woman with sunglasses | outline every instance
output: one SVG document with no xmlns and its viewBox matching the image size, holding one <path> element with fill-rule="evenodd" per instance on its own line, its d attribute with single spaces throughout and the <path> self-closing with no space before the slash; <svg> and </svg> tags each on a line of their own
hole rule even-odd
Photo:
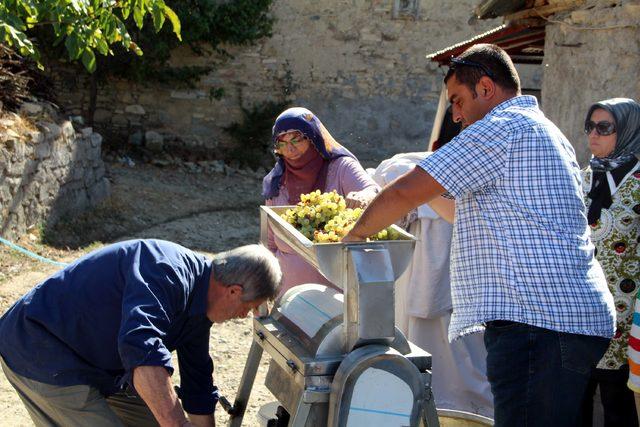
<svg viewBox="0 0 640 427">
<path fill-rule="evenodd" d="M 628 98 L 615 98 L 597 102 L 589 110 L 584 124 L 592 157 L 588 168 L 583 171 L 583 184 L 592 240 L 596 248 L 596 257 L 604 270 L 610 290 L 614 297 L 617 312 L 616 332 L 605 354 L 594 370 L 587 393 L 587 401 L 585 405 L 585 425 L 590 425 L 595 389 L 599 384 L 606 426 L 638 426 L 637 412 L 634 403 L 634 395 L 627 386 L 627 382 L 636 393 L 640 393 L 640 344 L 640 340 L 640 312 L 637 316 L 638 325 L 633 328 L 631 342 L 629 336 L 633 322 L 633 307 L 640 283 L 640 104 Z M 627 349 L 631 360 L 627 363 Z M 640 303 L 636 303 L 639 310 Z"/>
<path fill-rule="evenodd" d="M 373 198 L 379 189 L 378 185 L 371 179 L 351 152 L 336 142 L 317 117 L 308 109 L 298 107 L 288 109 L 279 115 L 274 124 L 272 135 L 277 162 L 273 169 L 263 178 L 263 194 L 267 205 L 292 205 L 298 203 L 301 195 L 318 189 L 323 192 L 336 191 L 345 197 L 348 207 L 364 206 Z M 273 251 L 278 259 L 283 272 L 283 279 L 280 291 L 280 295 L 293 286 L 306 283 L 330 284 L 317 270 L 301 258 L 287 245 L 278 239 L 269 231 L 268 248 Z"/>
</svg>

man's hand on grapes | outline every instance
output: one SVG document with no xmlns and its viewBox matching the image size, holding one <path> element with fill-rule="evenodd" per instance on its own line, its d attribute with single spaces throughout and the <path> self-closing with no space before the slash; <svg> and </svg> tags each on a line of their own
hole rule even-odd
<svg viewBox="0 0 640 427">
<path fill-rule="evenodd" d="M 364 208 L 370 201 L 370 197 L 366 197 L 366 195 L 361 192 L 356 191 L 348 193 L 345 197 L 346 207 L 349 208 L 359 208 L 357 207 Z"/>
<path fill-rule="evenodd" d="M 354 234 L 350 231 L 348 234 L 343 237 L 341 241 L 344 243 L 364 241 L 366 237 L 365 236 L 361 236 Z"/>
</svg>

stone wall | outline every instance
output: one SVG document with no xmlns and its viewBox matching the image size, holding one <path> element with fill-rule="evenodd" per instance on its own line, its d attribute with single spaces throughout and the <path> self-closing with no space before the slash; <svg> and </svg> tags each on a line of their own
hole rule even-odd
<svg viewBox="0 0 640 427">
<path fill-rule="evenodd" d="M 109 195 L 109 183 L 105 176 L 105 169 L 101 156 L 102 136 L 86 127 L 77 133 L 69 120 L 58 124 L 47 121 L 39 121 L 35 126 L 14 113 L 5 113 L 0 120 L 0 237 L 11 238 L 23 234 L 32 227 L 46 227 L 53 224 L 61 218 L 77 214 L 94 205 Z M 38 104 L 28 104 L 32 112 L 43 110 Z"/>
<path fill-rule="evenodd" d="M 445 71 L 425 59 L 426 54 L 443 48 L 499 25 L 498 21 L 481 21 L 469 26 L 468 21 L 477 0 L 446 1 L 430 0 L 412 0 L 408 2 L 393 0 L 275 0 L 272 11 L 276 19 L 273 36 L 251 47 L 229 48 L 234 59 L 224 61 L 215 56 L 197 57 L 186 48 L 177 49 L 171 58 L 174 64 L 216 66 L 215 70 L 201 80 L 195 89 L 187 90 L 157 85 L 137 85 L 115 80 L 100 88 L 95 120 L 99 131 L 123 138 L 138 132 L 131 142 L 142 143 L 145 132 L 151 130 L 163 137 L 166 146 L 169 134 L 180 135 L 181 143 L 195 150 L 214 150 L 227 147 L 231 141 L 222 128 L 242 119 L 241 108 L 269 101 L 288 101 L 293 105 L 306 106 L 316 113 L 336 139 L 351 149 L 365 162 L 378 161 L 400 151 L 425 150 Z M 87 83 L 71 72 L 55 71 L 54 76 L 58 82 L 61 103 L 76 114 L 82 113 L 88 106 Z M 221 100 L 209 99 L 210 90 L 223 87 L 226 94 Z M 419 4 L 418 10 L 394 11 L 394 5 L 408 5 Z M 155 148 L 162 139 L 155 138 Z"/>
<path fill-rule="evenodd" d="M 638 74 L 640 67 L 640 4 L 636 1 L 621 1 L 617 2 L 605 1 L 597 1 L 595 7 L 581 10 L 554 17 L 555 21 L 563 22 L 546 25 L 546 33 L 543 83 L 542 88 L 543 108 L 548 117 L 556 123 L 574 145 L 581 165 L 585 165 L 590 157 L 583 126 L 587 109 L 596 101 L 614 97 L 626 97 L 640 100 L 640 81 Z"/>
</svg>

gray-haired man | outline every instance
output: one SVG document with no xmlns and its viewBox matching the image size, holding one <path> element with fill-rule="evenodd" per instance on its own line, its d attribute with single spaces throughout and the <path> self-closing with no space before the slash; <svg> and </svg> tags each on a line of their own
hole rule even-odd
<svg viewBox="0 0 640 427">
<path fill-rule="evenodd" d="M 215 425 L 213 414 L 217 400 L 217 389 L 213 384 L 213 364 L 209 354 L 209 331 L 212 323 L 242 317 L 265 301 L 274 297 L 281 280 L 281 273 L 277 260 L 267 249 L 259 245 L 249 245 L 216 255 L 212 260 L 171 242 L 156 240 L 132 240 L 111 245 L 89 254 L 58 272 L 34 288 L 13 305 L 0 319 L 0 349 L 2 368 L 19 395 L 36 425 L 94 426 L 131 425 Z M 177 351 L 181 380 L 180 397 L 174 392 L 170 376 L 173 371 L 171 356 L 173 350 Z"/>
</svg>

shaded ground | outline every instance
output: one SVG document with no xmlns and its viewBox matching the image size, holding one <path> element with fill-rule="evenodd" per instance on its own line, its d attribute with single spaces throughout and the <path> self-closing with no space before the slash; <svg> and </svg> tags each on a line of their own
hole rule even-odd
<svg viewBox="0 0 640 427">
<path fill-rule="evenodd" d="M 198 251 L 214 253 L 244 244 L 257 242 L 259 233 L 260 183 L 258 179 L 238 175 L 228 176 L 221 174 L 192 174 L 180 169 L 165 169 L 143 164 L 130 167 L 112 163 L 108 168 L 109 179 L 112 183 L 112 197 L 93 211 L 46 229 L 43 244 L 38 243 L 38 236 L 24 236 L 19 243 L 41 255 L 60 261 L 70 261 L 93 249 L 112 242 L 137 237 L 151 237 L 171 240 Z M 212 327 L 210 351 L 214 361 L 216 382 L 222 393 L 233 401 L 251 342 L 251 327 L 250 318 L 228 322 Z M 28 258 L 0 245 L 0 313 L 4 313 L 14 301 L 39 281 L 55 271 L 57 267 Z M 0 410 L 3 415 L 2 425 L 19 426 L 32 425 L 26 411 L 4 376 L 0 374 Z M 274 399 L 263 385 L 268 361 L 262 361 L 243 426 L 257 426 L 256 413 L 259 406 Z M 227 415 L 219 408 L 216 413 L 217 425 L 226 425 Z M 173 380 L 180 381 L 176 372 Z"/>
</svg>

